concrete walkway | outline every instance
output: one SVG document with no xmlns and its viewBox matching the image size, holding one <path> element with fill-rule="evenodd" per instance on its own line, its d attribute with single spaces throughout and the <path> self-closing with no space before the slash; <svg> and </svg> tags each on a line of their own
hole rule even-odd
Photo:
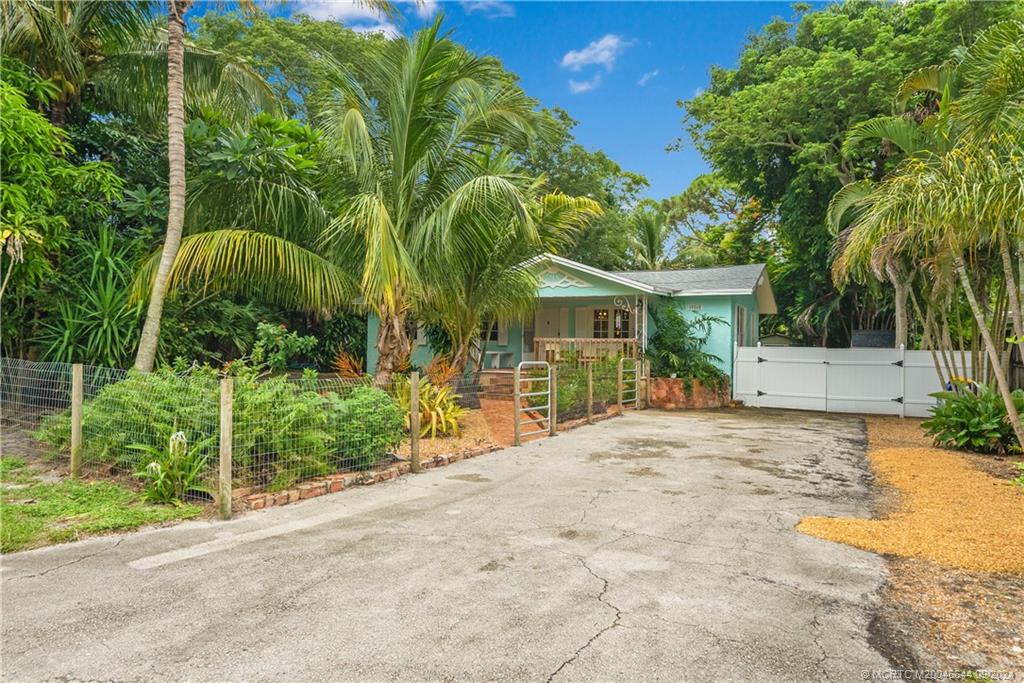
<svg viewBox="0 0 1024 683">
<path fill-rule="evenodd" d="M 859 680 L 863 671 L 889 668 L 868 643 L 868 625 L 884 571 L 880 557 L 799 534 L 792 527 L 803 514 L 868 514 L 862 422 L 855 418 L 749 410 L 717 413 L 668 414 L 645 411 L 412 477 L 253 514 L 229 523 L 197 523 L 11 555 L 2 559 L 2 667 L 6 680 L 74 679 L 235 681 L 264 680 Z"/>
</svg>

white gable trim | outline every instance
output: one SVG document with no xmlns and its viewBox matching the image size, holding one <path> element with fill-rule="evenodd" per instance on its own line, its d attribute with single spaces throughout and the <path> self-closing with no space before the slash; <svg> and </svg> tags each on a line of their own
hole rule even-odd
<svg viewBox="0 0 1024 683">
<path fill-rule="evenodd" d="M 529 260 L 523 265 L 531 265 L 546 261 L 563 267 L 572 269 L 612 282 L 645 292 L 658 294 L 671 295 L 670 291 L 646 285 L 612 273 L 552 254 L 546 253 Z"/>
</svg>

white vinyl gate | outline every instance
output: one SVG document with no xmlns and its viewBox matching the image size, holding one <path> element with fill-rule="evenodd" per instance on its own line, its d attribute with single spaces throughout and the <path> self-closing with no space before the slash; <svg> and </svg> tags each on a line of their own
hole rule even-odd
<svg viewBox="0 0 1024 683">
<path fill-rule="evenodd" d="M 829 349 L 817 347 L 777 347 L 760 346 L 735 348 L 733 397 L 752 407 L 771 407 L 833 412 L 842 412 L 924 417 L 936 400 L 928 394 L 942 390 L 930 351 L 905 351 L 901 349 Z"/>
</svg>

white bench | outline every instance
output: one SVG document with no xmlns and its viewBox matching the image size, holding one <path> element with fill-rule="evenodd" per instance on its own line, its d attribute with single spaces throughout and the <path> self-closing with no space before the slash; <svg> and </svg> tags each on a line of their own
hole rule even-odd
<svg viewBox="0 0 1024 683">
<path fill-rule="evenodd" d="M 485 351 L 485 367 L 492 369 L 498 369 L 502 367 L 502 361 L 507 357 L 510 367 L 514 358 L 514 353 L 511 351 Z"/>
</svg>

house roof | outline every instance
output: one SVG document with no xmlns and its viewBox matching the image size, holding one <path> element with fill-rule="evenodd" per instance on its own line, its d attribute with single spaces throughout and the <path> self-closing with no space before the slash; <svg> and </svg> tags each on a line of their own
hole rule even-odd
<svg viewBox="0 0 1024 683">
<path fill-rule="evenodd" d="M 626 271 L 614 273 L 621 277 L 661 289 L 668 290 L 674 295 L 717 294 L 753 294 L 765 269 L 765 264 L 744 265 L 682 270 L 644 271 Z"/>
<path fill-rule="evenodd" d="M 545 262 L 566 267 L 630 287 L 640 291 L 667 296 L 753 295 L 757 298 L 759 312 L 763 314 L 777 313 L 777 307 L 767 273 L 765 264 L 757 264 L 681 270 L 643 271 L 606 271 L 552 254 L 544 254 L 533 259 L 527 263 Z"/>
</svg>

